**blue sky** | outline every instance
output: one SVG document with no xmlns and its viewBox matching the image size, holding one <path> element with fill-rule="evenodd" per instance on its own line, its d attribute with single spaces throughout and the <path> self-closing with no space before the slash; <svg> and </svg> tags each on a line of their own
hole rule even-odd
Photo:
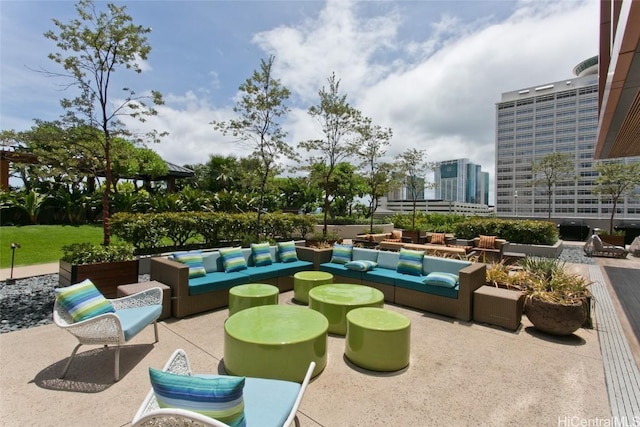
<svg viewBox="0 0 640 427">
<path fill-rule="evenodd" d="M 135 23 L 154 29 L 148 36 L 152 49 L 141 75 L 118 71 L 120 87 L 128 86 L 140 93 L 154 89 L 163 93 L 166 104 L 159 108 L 159 115 L 143 125 L 133 121 L 126 124 L 139 132 L 151 128 L 170 133 L 161 143 L 150 146 L 167 160 L 180 164 L 205 163 L 210 155 L 248 155 L 248 149 L 214 131 L 211 121 L 231 118 L 238 86 L 259 68 L 260 59 L 276 56 L 275 75 L 291 90 L 290 113 L 282 125 L 289 133 L 288 142 L 295 146 L 299 141 L 320 137 L 318 126 L 305 112 L 318 101 L 318 91 L 334 71 L 349 102 L 380 126 L 393 128 L 394 136 L 387 152 L 389 159 L 410 147 L 425 148 L 430 162 L 466 157 L 494 176 L 495 104 L 504 92 L 570 78 L 575 64 L 598 53 L 598 22 L 599 4 L 598 0 L 454 1 L 204 1 L 113 1 L 126 6 Z M 35 118 L 52 121 L 62 115 L 59 99 L 73 95 L 60 89 L 61 82 L 31 70 L 39 69 L 58 70 L 46 56 L 56 48 L 42 33 L 56 29 L 51 18 L 67 22 L 76 17 L 74 1 L 0 1 L 0 129 L 29 130 Z"/>
</svg>

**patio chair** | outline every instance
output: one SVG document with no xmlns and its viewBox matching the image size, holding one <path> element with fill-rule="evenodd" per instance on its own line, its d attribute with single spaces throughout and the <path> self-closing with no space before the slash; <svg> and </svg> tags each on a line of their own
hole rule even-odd
<svg viewBox="0 0 640 427">
<path fill-rule="evenodd" d="M 53 320 L 56 325 L 75 336 L 79 342 L 73 351 L 60 378 L 64 378 L 77 352 L 81 345 L 102 345 L 106 348 L 110 345 L 116 346 L 114 373 L 115 381 L 119 381 L 120 376 L 119 367 L 120 346 L 126 343 L 147 326 L 153 322 L 155 337 L 154 342 L 158 342 L 157 320 L 162 311 L 162 291 L 158 286 L 133 295 L 109 300 L 115 312 L 105 313 L 80 321 L 74 321 L 71 315 L 56 299 L 53 310 Z"/>
<path fill-rule="evenodd" d="M 262 378 L 246 377 L 243 390 L 244 408 L 244 413 L 247 426 L 274 427 L 287 427 L 293 424 L 300 404 L 315 367 L 315 362 L 311 361 L 301 384 L 296 382 Z M 160 408 L 152 388 L 135 415 L 132 423 L 132 427 L 145 426 L 173 426 L 178 425 L 230 427 L 223 422 L 186 409 L 168 408 Z M 164 366 L 163 371 L 186 376 L 193 376 L 185 350 L 177 349 Z M 218 375 L 193 375 L 198 377 L 213 378 L 234 378 Z"/>
<path fill-rule="evenodd" d="M 584 246 L 584 250 L 586 255 L 593 256 L 611 257 L 620 258 L 626 258 L 629 252 L 625 248 L 621 246 L 617 246 L 608 244 L 605 244 L 597 234 L 593 234 L 589 239 Z"/>
</svg>

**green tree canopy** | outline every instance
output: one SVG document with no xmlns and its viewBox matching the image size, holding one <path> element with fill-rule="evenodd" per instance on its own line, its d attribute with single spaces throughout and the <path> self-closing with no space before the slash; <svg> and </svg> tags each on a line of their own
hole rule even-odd
<svg viewBox="0 0 640 427">
<path fill-rule="evenodd" d="M 625 163 L 617 161 L 615 162 L 599 162 L 595 168 L 599 175 L 595 182 L 596 186 L 593 190 L 594 194 L 603 196 L 611 201 L 612 205 L 609 226 L 609 234 L 613 234 L 614 218 L 619 200 L 625 196 L 636 197 L 638 186 L 640 186 L 640 163 Z"/>
<path fill-rule="evenodd" d="M 575 180 L 575 166 L 568 154 L 554 152 L 544 156 L 539 161 L 532 162 L 531 169 L 533 179 L 531 182 L 532 187 L 543 187 L 547 200 L 548 219 L 551 219 L 552 203 L 555 186 L 561 182 L 567 181 L 572 179 Z"/>
</svg>

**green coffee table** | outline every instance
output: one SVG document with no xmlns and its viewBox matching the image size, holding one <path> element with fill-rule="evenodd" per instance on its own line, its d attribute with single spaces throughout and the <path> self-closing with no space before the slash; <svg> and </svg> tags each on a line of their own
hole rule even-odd
<svg viewBox="0 0 640 427">
<path fill-rule="evenodd" d="M 319 271 L 303 271 L 294 274 L 294 301 L 303 304 L 308 304 L 309 302 L 308 296 L 309 290 L 316 286 L 332 283 L 333 279 L 333 275 L 330 273 Z"/>
<path fill-rule="evenodd" d="M 345 355 L 354 364 L 363 368 L 376 371 L 395 371 L 405 367 L 409 364 L 410 348 L 410 320 L 402 314 L 382 308 L 365 307 L 352 310 L 347 313 L 347 330 L 345 342 Z"/>
<path fill-rule="evenodd" d="M 289 305 L 265 305 L 242 310 L 227 319 L 224 325 L 225 334 L 224 345 L 224 369 L 231 375 L 278 379 L 299 382 L 303 380 L 310 362 L 314 361 L 316 365 L 313 375 L 319 374 L 326 366 L 327 358 L 327 337 L 328 321 L 322 314 L 304 307 Z"/>
<path fill-rule="evenodd" d="M 383 307 L 384 303 L 384 296 L 382 292 L 374 288 L 368 286 L 353 284 L 329 284 L 314 287 L 309 292 L 309 308 L 317 311 L 323 314 L 327 319 L 329 323 L 328 332 L 339 335 L 345 335 L 347 331 L 347 325 L 346 316 L 348 312 L 354 309 L 362 307 Z"/>
<path fill-rule="evenodd" d="M 229 291 L 229 316 L 230 316 L 242 310 L 257 306 L 278 304 L 279 289 L 275 286 L 268 284 L 253 283 L 251 284 L 239 285 L 232 287 Z"/>
</svg>

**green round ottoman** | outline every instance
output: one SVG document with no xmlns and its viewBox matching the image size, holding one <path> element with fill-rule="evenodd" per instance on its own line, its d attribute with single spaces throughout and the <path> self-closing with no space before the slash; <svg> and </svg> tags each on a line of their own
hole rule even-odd
<svg viewBox="0 0 640 427">
<path fill-rule="evenodd" d="M 303 271 L 294 274 L 294 301 L 305 305 L 309 303 L 308 294 L 311 289 L 316 286 L 333 283 L 333 275 L 330 273 L 319 271 Z"/>
<path fill-rule="evenodd" d="M 289 305 L 265 305 L 242 310 L 227 319 L 224 325 L 224 363 L 225 369 L 229 375 L 278 379 L 302 383 L 310 362 L 314 361 L 316 365 L 313 376 L 318 374 L 326 367 L 327 357 L 327 335 L 328 321 L 322 314 L 304 307 Z"/>
<path fill-rule="evenodd" d="M 348 312 L 346 316 L 347 320 L 347 330 L 345 344 L 345 355 L 354 364 L 363 368 L 376 371 L 395 371 L 408 366 L 410 354 L 410 320 L 405 316 L 399 313 L 381 308 L 369 307 L 363 307 Z"/>
<path fill-rule="evenodd" d="M 257 306 L 278 304 L 279 289 L 275 286 L 268 284 L 253 283 L 253 284 L 238 285 L 233 287 L 229 290 L 229 316 L 230 316 L 242 310 Z"/>
<path fill-rule="evenodd" d="M 362 307 L 383 307 L 384 303 L 384 296 L 382 292 L 374 288 L 368 286 L 353 284 L 330 284 L 313 287 L 309 292 L 309 308 L 317 311 L 323 314 L 327 319 L 329 323 L 328 332 L 337 335 L 345 335 L 347 330 L 347 325 L 346 316 L 348 312 L 354 309 Z"/>
</svg>

